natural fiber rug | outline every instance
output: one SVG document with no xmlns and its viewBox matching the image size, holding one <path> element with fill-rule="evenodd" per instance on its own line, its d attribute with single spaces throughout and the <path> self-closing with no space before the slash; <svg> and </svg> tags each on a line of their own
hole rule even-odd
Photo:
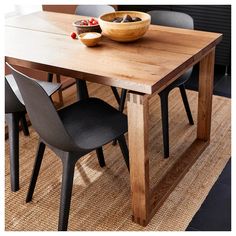
<svg viewBox="0 0 236 236">
<path fill-rule="evenodd" d="M 78 162 L 76 168 L 68 230 L 104 231 L 109 230 L 124 230 L 131 231 L 135 230 L 176 231 L 185 230 L 192 218 L 199 208 L 230 157 L 231 146 L 231 139 L 230 126 L 231 100 L 221 97 L 214 96 L 213 103 L 213 109 L 211 143 L 160 208 L 147 227 L 142 227 L 132 222 L 131 217 L 129 175 L 125 165 L 118 145 L 114 146 L 110 144 L 103 147 L 107 166 L 100 169 L 94 152 L 84 157 Z M 35 131 L 30 127 L 30 137 L 25 137 L 20 133 L 20 191 L 14 193 L 10 191 L 9 168 L 9 144 L 6 140 L 6 180 L 5 203 L 5 230 L 28 231 L 57 230 L 61 180 L 61 163 L 54 153 L 47 148 L 45 154 L 32 203 L 24 203 L 31 174 L 38 137 Z M 170 123 L 170 159 L 164 160 L 162 156 L 162 136 L 160 114 L 160 105 L 158 96 L 154 96 L 150 101 L 150 181 L 151 185 L 159 181 L 168 169 L 175 163 L 178 158 L 194 139 L 196 134 L 196 125 L 189 126 L 180 95 L 178 90 L 174 90 L 170 95 L 169 105 Z M 109 87 L 90 84 L 89 89 L 91 95 L 98 96 L 115 105 L 114 98 Z M 196 122 L 197 108 L 197 92 L 188 91 L 188 96 L 194 119 Z M 66 99 L 72 101 L 75 95 L 70 91 Z"/>
</svg>

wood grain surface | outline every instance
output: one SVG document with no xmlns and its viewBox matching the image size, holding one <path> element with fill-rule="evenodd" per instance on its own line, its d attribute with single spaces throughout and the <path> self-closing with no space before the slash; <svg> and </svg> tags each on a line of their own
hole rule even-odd
<svg viewBox="0 0 236 236">
<path fill-rule="evenodd" d="M 144 95 L 129 93 L 127 105 L 128 109 L 128 124 L 129 130 L 128 135 L 129 139 L 130 161 L 130 180 L 132 184 L 131 189 L 132 218 L 133 220 L 143 226 L 147 226 L 149 215 L 150 210 L 149 208 L 150 204 L 149 195 L 149 170 L 148 143 L 148 123 L 149 105 L 148 96 Z M 137 149 L 136 147 L 140 147 Z"/>
<path fill-rule="evenodd" d="M 69 35 L 73 30 L 72 22 L 82 17 L 74 15 L 48 12 L 39 12 L 28 15 L 14 18 L 6 21 L 6 27 L 5 42 L 6 40 L 5 53 L 6 59 L 10 63 L 42 70 L 77 78 L 84 72 L 86 80 L 107 85 L 110 85 L 148 94 L 161 90 L 183 73 L 191 66 L 195 64 L 213 48 L 222 38 L 222 34 L 158 26 L 151 25 L 147 33 L 140 40 L 130 43 L 118 43 L 103 37 L 99 47 L 93 48 L 87 48 L 77 40 L 72 40 Z"/>
</svg>

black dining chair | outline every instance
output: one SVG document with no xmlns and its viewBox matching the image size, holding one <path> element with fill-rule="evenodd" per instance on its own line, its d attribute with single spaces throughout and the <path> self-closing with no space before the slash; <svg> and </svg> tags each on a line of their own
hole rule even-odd
<svg viewBox="0 0 236 236">
<path fill-rule="evenodd" d="M 112 6 L 108 5 L 80 5 L 76 7 L 75 14 L 78 15 L 88 16 L 93 17 L 97 17 L 97 18 L 101 15 L 106 13 L 115 12 L 115 10 Z M 112 91 L 116 100 L 118 104 L 119 108 L 119 109 L 122 113 L 124 108 L 124 102 L 122 103 L 121 104 L 122 98 L 123 100 L 125 95 L 126 97 L 127 90 L 122 90 L 121 95 L 119 95 L 117 88 L 113 86 L 111 86 Z M 80 90 L 86 90 L 85 93 L 88 94 L 87 86 L 86 85 L 86 81 L 83 81 L 82 84 L 84 86 L 81 86 Z M 113 144 L 114 146 L 117 142 L 117 140 L 115 140 L 114 139 Z"/>
<path fill-rule="evenodd" d="M 75 13 L 76 15 L 80 15 L 85 16 L 94 17 L 98 18 L 101 15 L 107 13 L 114 12 L 115 10 L 112 6 L 108 5 L 78 5 L 76 8 Z"/>
<path fill-rule="evenodd" d="M 129 156 L 124 135 L 127 131 L 127 117 L 122 113 L 103 101 L 97 98 L 92 98 L 84 99 L 62 109 L 57 112 L 45 91 L 37 82 L 17 71 L 9 65 L 16 80 L 25 103 L 26 108 L 33 126 L 40 138 L 31 180 L 26 200 L 28 203 L 32 198 L 43 157 L 46 145 L 61 159 L 63 167 L 61 194 L 59 217 L 58 230 L 67 230 L 73 182 L 75 164 L 81 157 L 90 152 L 99 148 L 115 139 L 119 142 L 126 164 L 129 170 Z M 104 160 L 99 160 L 103 162 Z"/>
<path fill-rule="evenodd" d="M 177 87 L 179 88 L 184 105 L 190 125 L 193 125 L 194 123 L 192 116 L 185 89 L 185 84 L 191 76 L 192 71 L 192 67 L 185 72 L 185 73 L 159 93 L 161 104 L 162 128 L 163 136 L 164 154 L 164 158 L 169 158 L 169 129 L 168 106 L 168 96 L 171 90 Z M 194 22 L 191 16 L 184 13 L 177 12 L 171 11 L 166 11 L 154 10 L 147 13 L 151 15 L 151 23 L 157 25 L 168 26 L 173 27 L 190 29 L 194 29 Z M 126 96 L 127 91 L 124 89 L 122 89 L 121 94 L 119 105 L 119 111 L 123 112 Z"/>
<path fill-rule="evenodd" d="M 108 5 L 80 5 L 76 7 L 75 14 L 80 15 L 94 17 L 98 17 L 102 14 L 104 14 L 110 12 L 114 12 L 115 10 L 112 6 Z M 78 96 L 78 100 L 80 100 L 85 99 L 89 97 L 89 94 L 86 82 L 87 81 L 77 78 L 76 81 L 77 92 Z M 101 147 L 96 150 L 96 152 L 99 160 L 104 160 L 102 147 Z M 111 87 L 112 90 L 119 105 L 120 99 L 119 94 L 116 88 L 115 87 Z M 48 82 L 52 82 L 53 80 L 53 76 L 55 76 L 51 73 L 48 73 Z M 61 82 L 60 75 L 57 75 L 57 82 Z M 102 161 L 100 162 L 101 168 L 105 165 Z M 73 84 L 74 83 L 70 84 L 73 85 Z"/>
<path fill-rule="evenodd" d="M 28 136 L 29 132 L 27 123 L 25 115 L 26 115 L 26 111 L 23 100 L 17 85 L 13 76 L 10 74 L 5 76 L 5 117 L 8 128 L 9 139 L 10 153 L 10 167 L 11 185 L 11 189 L 14 193 L 19 190 L 19 123 L 20 121 L 24 135 Z M 60 84 L 49 83 L 41 81 L 40 83 L 44 88 L 49 96 L 59 89 Z"/>
</svg>

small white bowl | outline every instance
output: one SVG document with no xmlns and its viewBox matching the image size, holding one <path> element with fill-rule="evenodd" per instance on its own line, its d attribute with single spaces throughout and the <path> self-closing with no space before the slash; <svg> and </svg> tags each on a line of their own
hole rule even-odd
<svg viewBox="0 0 236 236">
<path fill-rule="evenodd" d="M 88 33 L 83 33 L 78 36 L 81 42 L 87 46 L 90 47 L 96 46 L 99 42 L 101 39 L 102 35 L 100 33 L 92 32 L 86 32 Z"/>
</svg>

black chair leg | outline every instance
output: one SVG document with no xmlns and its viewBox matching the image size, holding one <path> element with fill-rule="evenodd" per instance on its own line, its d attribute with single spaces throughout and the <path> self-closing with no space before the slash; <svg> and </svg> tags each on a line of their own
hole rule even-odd
<svg viewBox="0 0 236 236">
<path fill-rule="evenodd" d="M 86 81 L 84 80 L 76 79 L 77 95 L 78 100 L 88 99 L 87 98 L 89 97 Z"/>
<path fill-rule="evenodd" d="M 122 89 L 121 92 L 120 102 L 119 107 L 119 111 L 121 111 L 123 113 L 125 103 L 127 92 L 127 90 L 126 89 Z M 117 140 L 115 139 L 112 144 L 115 146 L 117 144 Z"/>
<path fill-rule="evenodd" d="M 15 192 L 19 190 L 19 118 L 18 114 L 7 114 L 8 126 L 9 137 L 10 153 L 10 167 L 11 185 L 11 189 L 14 193 Z"/>
<path fill-rule="evenodd" d="M 117 140 L 115 140 L 117 139 L 113 140 L 112 144 L 114 147 L 117 143 Z"/>
<path fill-rule="evenodd" d="M 161 93 L 159 94 L 161 102 L 161 106 L 162 124 L 163 140 L 164 150 L 164 158 L 168 158 L 169 156 L 169 128 L 168 111 L 168 93 Z"/>
<path fill-rule="evenodd" d="M 68 222 L 70 209 L 71 197 L 73 185 L 74 170 L 76 161 L 74 160 L 68 155 L 68 157 L 61 161 L 63 161 L 63 169 L 62 180 L 61 195 L 60 206 L 59 217 L 58 230 L 61 231 L 66 231 L 68 226 Z"/>
<path fill-rule="evenodd" d="M 187 97 L 186 91 L 185 89 L 185 85 L 183 84 L 179 86 L 179 87 L 181 94 L 185 109 L 188 117 L 189 123 L 189 124 L 194 125 L 194 123 L 191 112 Z"/>
<path fill-rule="evenodd" d="M 120 146 L 125 162 L 129 172 L 130 169 L 129 166 L 129 153 L 126 142 L 124 135 L 123 135 L 119 137 L 118 140 Z"/>
<path fill-rule="evenodd" d="M 47 80 L 48 82 L 52 82 L 53 80 L 53 73 L 48 73 L 48 77 Z"/>
<path fill-rule="evenodd" d="M 118 104 L 119 106 L 120 104 L 120 96 L 119 95 L 116 87 L 111 86 L 112 91 Z"/>
<path fill-rule="evenodd" d="M 127 90 L 126 89 L 122 89 L 121 94 L 120 103 L 119 107 L 119 111 L 121 111 L 123 113 L 125 103 L 127 92 Z"/>
<path fill-rule="evenodd" d="M 97 156 L 100 167 L 104 167 L 106 165 L 105 162 L 104 155 L 103 154 L 103 150 L 101 146 L 100 148 L 96 149 Z"/>
<path fill-rule="evenodd" d="M 21 121 L 22 129 L 25 136 L 29 136 L 29 131 L 27 123 L 25 114 L 22 114 L 20 121 Z"/>
<path fill-rule="evenodd" d="M 27 195 L 26 200 L 26 202 L 30 202 L 32 199 L 33 195 L 37 180 L 41 165 L 45 149 L 45 144 L 43 142 L 39 142 L 38 148 L 35 161 L 34 166 L 32 173 L 31 180 Z"/>
</svg>

